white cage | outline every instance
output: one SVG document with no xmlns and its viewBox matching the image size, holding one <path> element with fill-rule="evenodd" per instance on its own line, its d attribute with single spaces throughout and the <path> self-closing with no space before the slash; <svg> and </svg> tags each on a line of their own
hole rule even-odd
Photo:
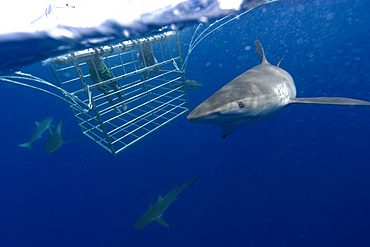
<svg viewBox="0 0 370 247">
<path fill-rule="evenodd" d="M 68 61 L 61 61 L 51 65 L 53 73 L 60 87 L 71 93 L 77 99 L 70 105 L 83 133 L 88 137 L 108 151 L 116 155 L 151 133 L 188 111 L 189 107 L 186 89 L 184 85 L 185 79 L 182 63 L 181 51 L 177 32 L 172 31 L 154 36 L 127 41 L 114 45 L 80 51 L 68 54 Z M 98 58 L 106 64 L 103 65 L 105 72 L 101 74 L 102 64 L 94 58 Z M 110 74 L 107 79 L 106 74 Z"/>
</svg>

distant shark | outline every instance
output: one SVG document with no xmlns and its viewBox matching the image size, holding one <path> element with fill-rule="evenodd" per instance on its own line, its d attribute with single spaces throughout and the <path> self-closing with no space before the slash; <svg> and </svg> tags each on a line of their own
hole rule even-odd
<svg viewBox="0 0 370 247">
<path fill-rule="evenodd" d="M 36 139 L 41 138 L 42 134 L 44 133 L 46 129 L 50 128 L 50 125 L 53 119 L 53 117 L 50 117 L 44 120 L 40 123 L 39 122 L 35 122 L 35 123 L 37 127 L 32 136 L 29 142 L 18 145 L 22 147 L 27 147 L 30 151 L 31 149 L 31 145 Z"/>
<path fill-rule="evenodd" d="M 158 202 L 154 205 L 150 204 L 149 209 L 148 211 L 144 213 L 134 225 L 134 229 L 140 229 L 155 220 L 160 224 L 168 228 L 170 226 L 162 219 L 162 214 L 173 201 L 175 201 L 177 196 L 185 187 L 190 186 L 192 187 L 193 183 L 197 181 L 200 177 L 201 176 L 199 176 L 190 180 L 186 183 L 176 188 L 172 191 L 162 198 L 160 194 L 157 201 Z"/>
<path fill-rule="evenodd" d="M 68 141 L 64 141 L 62 136 L 61 134 L 62 122 L 63 118 L 62 117 L 57 127 L 55 132 L 52 132 L 51 128 L 49 126 L 49 129 L 51 136 L 50 136 L 46 146 L 44 154 L 45 153 L 52 153 L 59 149 L 63 143 L 64 144 L 75 140 L 77 139 L 70 140 Z"/>
<path fill-rule="evenodd" d="M 197 89 L 202 86 L 202 84 L 194 80 L 190 80 L 186 79 L 184 83 L 182 81 L 172 85 L 170 87 L 173 89 L 180 87 L 184 85 L 185 85 L 186 89 L 189 90 L 193 90 Z"/>
<path fill-rule="evenodd" d="M 241 126 L 254 124 L 268 119 L 276 115 L 289 105 L 294 103 L 315 104 L 350 105 L 370 105 L 370 102 L 354 99 L 331 97 L 305 98 L 296 98 L 296 88 L 293 79 L 289 73 L 279 67 L 280 61 L 277 66 L 269 64 L 265 56 L 262 46 L 257 39 L 255 43 L 256 52 L 262 63 L 245 72 L 227 84 L 193 110 L 186 118 L 194 123 L 215 124 L 223 128 L 221 135 L 224 138 L 233 132 Z"/>
</svg>

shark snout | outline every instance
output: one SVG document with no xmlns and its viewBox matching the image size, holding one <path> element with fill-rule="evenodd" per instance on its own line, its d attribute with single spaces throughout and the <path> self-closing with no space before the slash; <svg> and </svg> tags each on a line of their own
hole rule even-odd
<svg viewBox="0 0 370 247">
<path fill-rule="evenodd" d="M 187 120 L 191 121 L 192 122 L 199 118 L 199 116 L 195 113 L 197 112 L 193 111 L 187 116 Z"/>
<path fill-rule="evenodd" d="M 218 112 L 206 113 L 204 112 L 200 109 L 197 108 L 193 110 L 187 117 L 188 120 L 194 123 L 198 123 L 211 124 L 216 122 L 219 117 L 220 113 Z"/>
</svg>

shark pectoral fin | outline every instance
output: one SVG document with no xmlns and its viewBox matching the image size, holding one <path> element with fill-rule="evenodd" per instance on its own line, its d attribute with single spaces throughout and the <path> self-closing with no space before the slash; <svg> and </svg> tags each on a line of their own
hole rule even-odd
<svg viewBox="0 0 370 247">
<path fill-rule="evenodd" d="M 347 98 L 331 97 L 316 97 L 314 98 L 291 98 L 289 102 L 290 103 L 295 103 L 314 104 L 320 104 L 339 105 L 370 105 L 370 102 L 359 100 Z"/>
<path fill-rule="evenodd" d="M 51 135 L 53 134 L 51 127 L 49 125 L 49 128 L 48 128 Z"/>
<path fill-rule="evenodd" d="M 162 217 L 162 216 L 159 217 L 155 220 L 160 224 L 168 228 L 169 228 L 169 226 L 164 220 Z"/>
<path fill-rule="evenodd" d="M 234 125 L 230 126 L 224 127 L 221 133 L 222 138 L 224 138 L 233 132 L 241 126 L 238 125 Z"/>
<path fill-rule="evenodd" d="M 157 203 L 160 203 L 163 199 L 160 194 L 158 197 Z"/>
<path fill-rule="evenodd" d="M 71 140 L 65 141 L 62 143 L 64 144 L 77 140 L 79 138 L 76 138 Z"/>
<path fill-rule="evenodd" d="M 39 122 L 35 121 L 35 124 L 37 127 L 41 124 Z"/>
</svg>

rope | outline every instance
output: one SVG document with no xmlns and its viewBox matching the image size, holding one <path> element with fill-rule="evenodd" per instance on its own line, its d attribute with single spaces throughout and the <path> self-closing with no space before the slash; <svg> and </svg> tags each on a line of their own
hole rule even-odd
<svg viewBox="0 0 370 247">
<path fill-rule="evenodd" d="M 180 71 L 180 70 L 175 60 L 172 58 L 173 64 L 178 71 Z"/>
<path fill-rule="evenodd" d="M 203 34 L 215 25 L 234 15 L 234 13 L 228 15 L 222 18 L 217 20 L 213 23 L 212 23 L 204 30 L 194 39 L 195 36 L 198 31 L 203 25 L 202 23 L 199 24 L 194 33 L 190 42 L 188 52 L 185 60 L 182 67 L 183 71 L 185 72 L 189 56 L 193 50 L 202 40 L 215 31 L 225 25 L 236 19 L 237 19 L 251 11 L 257 7 L 279 1 L 281 0 L 271 0 L 271 1 L 260 4 L 259 6 L 253 7 L 247 10 L 240 14 L 237 14 L 236 16 L 214 28 L 215 29 L 211 30 L 206 34 Z"/>
<path fill-rule="evenodd" d="M 18 71 L 14 73 L 20 76 L 0 76 L 0 80 L 18 85 L 19 85 L 35 89 L 52 95 L 69 103 L 70 104 L 74 103 L 79 110 L 85 113 L 87 113 L 91 111 L 92 107 L 92 101 L 90 89 L 89 91 L 88 89 L 89 99 L 88 109 L 86 109 L 82 108 L 80 104 L 84 104 L 77 96 L 59 87 L 54 85 L 47 81 L 30 74 L 24 73 L 20 71 Z M 52 87 L 61 91 L 62 93 L 66 98 L 64 98 L 54 93 L 42 88 L 24 83 L 15 80 L 28 80 L 38 82 Z"/>
</svg>

